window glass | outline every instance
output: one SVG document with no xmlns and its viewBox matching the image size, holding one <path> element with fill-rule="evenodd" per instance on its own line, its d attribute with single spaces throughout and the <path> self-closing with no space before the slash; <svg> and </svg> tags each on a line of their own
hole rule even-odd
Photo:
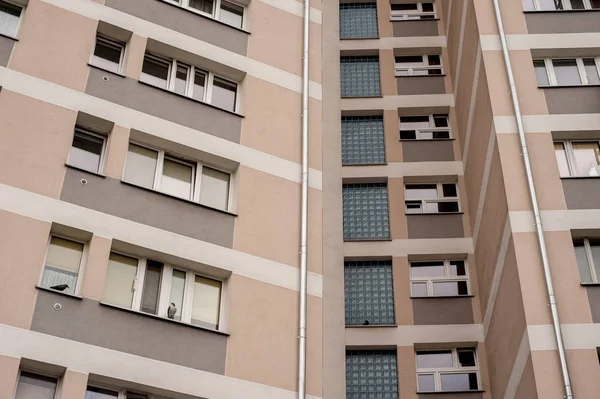
<svg viewBox="0 0 600 399">
<path fill-rule="evenodd" d="M 572 145 L 577 166 L 578 176 L 597 176 L 600 174 L 597 167 L 600 163 L 600 154 L 599 147 L 597 142 L 574 142 Z"/>
<path fill-rule="evenodd" d="M 416 11 L 417 9 L 417 3 L 405 3 L 403 4 L 391 4 L 391 9 L 394 11 Z"/>
<path fill-rule="evenodd" d="M 585 248 L 583 239 L 573 240 L 574 249 L 579 270 L 582 283 L 583 282 L 593 282 L 592 278 Z"/>
<path fill-rule="evenodd" d="M 442 368 L 449 368 L 453 367 L 452 351 L 448 350 L 446 351 L 437 351 L 417 352 L 417 369 Z"/>
<path fill-rule="evenodd" d="M 535 10 L 534 1 L 535 0 L 523 0 L 523 7 L 524 11 L 531 11 Z"/>
<path fill-rule="evenodd" d="M 444 265 L 442 261 L 437 262 L 410 262 L 410 271 L 411 277 L 444 277 Z"/>
<path fill-rule="evenodd" d="M 236 95 L 237 85 L 218 78 L 214 78 L 213 86 L 212 91 L 212 99 L 211 101 L 212 105 L 231 111 L 235 110 Z"/>
<path fill-rule="evenodd" d="M 459 363 L 461 367 L 474 367 L 476 366 L 475 355 L 475 351 L 471 349 L 460 349 L 457 351 Z"/>
<path fill-rule="evenodd" d="M 554 71 L 558 85 L 577 85 L 581 84 L 581 81 L 577 64 L 575 59 L 561 59 L 559 60 L 552 60 Z"/>
<path fill-rule="evenodd" d="M 190 199 L 192 194 L 193 178 L 195 169 L 192 165 L 186 164 L 165 157 L 161 182 L 161 191 L 178 197 Z"/>
<path fill-rule="evenodd" d="M 537 82 L 539 86 L 546 86 L 550 84 L 549 81 L 548 75 L 546 69 L 544 60 L 534 60 L 534 66 Z"/>
<path fill-rule="evenodd" d="M 192 324 L 215 329 L 218 328 L 220 307 L 221 286 L 221 282 L 199 276 L 195 276 L 192 311 Z"/>
<path fill-rule="evenodd" d="M 54 399 L 57 385 L 57 379 L 55 378 L 47 377 L 25 372 L 21 372 L 19 378 L 15 399 Z"/>
<path fill-rule="evenodd" d="M 182 95 L 186 95 L 187 82 L 189 71 L 189 67 L 185 66 L 178 63 L 176 72 L 174 88 L 174 92 Z"/>
<path fill-rule="evenodd" d="M 397 63 L 399 67 L 424 66 L 424 63 L 423 56 L 396 56 L 395 59 L 396 65 Z"/>
<path fill-rule="evenodd" d="M 448 117 L 444 115 L 435 115 L 434 117 L 434 121 L 435 127 L 441 128 L 442 127 L 449 127 L 448 121 Z"/>
<path fill-rule="evenodd" d="M 456 184 L 442 184 L 443 197 L 447 198 L 450 197 L 457 197 L 457 189 Z"/>
<path fill-rule="evenodd" d="M 437 186 L 434 184 L 421 184 L 423 185 L 415 184 L 406 185 L 406 199 L 432 199 L 438 197 L 437 192 Z"/>
<path fill-rule="evenodd" d="M 476 390 L 478 389 L 477 374 L 475 373 L 454 373 L 450 374 L 441 374 L 441 391 L 463 391 Z"/>
<path fill-rule="evenodd" d="M 194 98 L 200 101 L 204 101 L 205 88 L 206 80 L 206 75 L 204 72 L 196 71 L 195 73 L 193 93 L 193 98 Z"/>
<path fill-rule="evenodd" d="M 79 243 L 53 236 L 50 241 L 41 283 L 43 287 L 56 289 L 66 293 L 74 294 L 83 252 L 84 245 Z M 65 289 L 64 285 L 68 286 Z"/>
<path fill-rule="evenodd" d="M 600 84 L 600 78 L 598 73 L 598 69 L 597 69 L 595 60 L 592 58 L 584 58 L 583 61 L 584 66 L 586 74 L 588 84 Z"/>
<path fill-rule="evenodd" d="M 433 374 L 419 374 L 418 377 L 418 390 L 421 392 L 431 392 L 435 391 L 435 387 L 434 376 Z"/>
<path fill-rule="evenodd" d="M 11 37 L 15 37 L 19 26 L 19 21 L 22 10 L 22 8 L 18 6 L 0 0 L 0 34 L 6 35 Z"/>
<path fill-rule="evenodd" d="M 206 13 L 211 14 L 213 13 L 213 0 L 189 0 L 189 7 Z"/>
<path fill-rule="evenodd" d="M 167 85 L 169 74 L 169 64 L 165 61 L 155 59 L 145 55 L 140 80 L 158 87 L 165 89 L 167 88 L 168 84 Z"/>
<path fill-rule="evenodd" d="M 85 399 L 105 399 L 118 398 L 118 391 L 114 391 L 95 387 L 90 387 L 88 386 L 85 397 Z"/>
<path fill-rule="evenodd" d="M 131 308 L 133 299 L 134 288 L 134 284 L 137 273 L 138 261 L 137 259 L 121 255 L 115 253 L 111 253 L 109 259 L 103 296 L 103 300 L 114 305 L 126 308 Z"/>
<path fill-rule="evenodd" d="M 584 1 L 582 0 L 570 0 L 572 10 L 573 9 L 585 9 Z"/>
<path fill-rule="evenodd" d="M 133 144 L 129 144 L 129 148 L 127 156 L 124 174 L 124 180 L 137 185 L 148 188 L 153 188 L 158 156 L 158 152 Z"/>
<path fill-rule="evenodd" d="M 465 262 L 461 260 L 456 260 L 458 261 L 450 261 L 450 275 L 453 276 L 466 276 L 466 273 Z"/>
<path fill-rule="evenodd" d="M 97 37 L 92 62 L 92 64 L 112 72 L 118 73 L 120 68 L 121 56 L 123 48 L 106 40 Z"/>
<path fill-rule="evenodd" d="M 221 3 L 219 18 L 220 21 L 237 28 L 242 28 L 244 8 L 235 4 L 229 2 L 223 1 Z"/>
<path fill-rule="evenodd" d="M 558 142 L 554 144 L 554 148 L 560 175 L 561 177 L 570 176 L 570 173 L 566 153 L 563 143 Z"/>
<path fill-rule="evenodd" d="M 600 9 L 600 0 L 590 0 L 592 10 L 593 9 Z"/>
<path fill-rule="evenodd" d="M 594 265 L 596 276 L 600 278 L 600 240 L 598 239 L 589 239 L 590 246 L 591 248 L 592 258 Z"/>
<path fill-rule="evenodd" d="M 100 166 L 100 161 L 104 143 L 104 139 L 79 131 L 75 131 L 71 149 L 70 150 L 68 160 L 69 165 L 93 172 L 99 172 Z"/>
<path fill-rule="evenodd" d="M 432 3 L 422 3 L 422 11 L 425 12 L 434 12 L 434 4 Z"/>
<path fill-rule="evenodd" d="M 227 209 L 228 207 L 229 188 L 230 174 L 207 167 L 202 167 L 202 173 L 200 191 L 200 203 L 220 209 Z"/>
<path fill-rule="evenodd" d="M 400 126 L 401 132 L 414 132 L 420 129 L 424 129 L 426 130 L 430 128 L 429 116 L 404 116 L 400 118 Z"/>
<path fill-rule="evenodd" d="M 445 213 L 455 213 L 460 211 L 458 202 L 456 201 L 449 201 L 447 202 L 442 202 L 432 203 L 432 212 Z M 437 210 L 435 210 L 436 208 L 437 206 Z"/>
<path fill-rule="evenodd" d="M 417 297 L 424 297 L 428 296 L 427 288 L 427 284 L 425 282 L 421 283 L 414 283 L 413 281 L 412 286 L 412 296 Z"/>
<path fill-rule="evenodd" d="M 541 10 L 560 10 L 564 9 L 563 5 L 561 0 L 539 0 L 540 6 L 541 6 Z"/>
<path fill-rule="evenodd" d="M 158 308 L 158 304 L 163 266 L 163 264 L 159 262 L 148 260 L 146 265 L 142 295 L 141 307 L 141 311 L 146 313 L 157 314 Z"/>
<path fill-rule="evenodd" d="M 437 281 L 433 283 L 433 296 L 454 296 L 467 295 L 468 293 L 467 285 L 466 281 Z"/>
<path fill-rule="evenodd" d="M 186 273 L 182 271 L 178 270 L 173 270 L 171 285 L 169 304 L 171 306 L 175 306 L 175 312 L 172 317 L 168 315 L 171 319 L 172 318 L 176 320 L 181 320 L 181 318 L 185 288 Z"/>
</svg>

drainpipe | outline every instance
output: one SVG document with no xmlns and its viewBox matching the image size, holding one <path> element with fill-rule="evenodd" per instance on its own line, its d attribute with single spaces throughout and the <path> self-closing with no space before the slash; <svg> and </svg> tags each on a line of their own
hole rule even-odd
<svg viewBox="0 0 600 399">
<path fill-rule="evenodd" d="M 307 257 L 308 225 L 308 154 L 309 150 L 308 145 L 308 134 L 309 130 L 308 126 L 309 106 L 309 40 L 310 18 L 310 0 L 304 0 L 303 52 L 302 57 L 303 64 L 302 71 L 302 112 L 301 114 L 302 138 L 301 195 L 301 227 L 300 260 L 300 293 L 299 328 L 298 337 L 299 341 L 298 372 L 298 399 L 305 399 L 306 395 L 306 359 L 307 305 Z"/>
<path fill-rule="evenodd" d="M 550 267 L 544 235 L 543 228 L 531 165 L 526 141 L 522 115 L 520 109 L 519 100 L 508 49 L 503 23 L 498 0 L 492 0 L 494 5 L 495 14 L 499 32 L 504 61 L 508 76 L 512 101 L 516 119 L 522 154 L 529 190 L 530 200 L 532 205 L 534 216 L 539 248 L 541 256 L 550 309 L 551 313 L 555 338 L 558 350 L 563 381 L 565 394 L 566 399 L 574 399 L 573 395 L 563 339 L 561 330 L 556 299 L 554 291 Z"/>
</svg>

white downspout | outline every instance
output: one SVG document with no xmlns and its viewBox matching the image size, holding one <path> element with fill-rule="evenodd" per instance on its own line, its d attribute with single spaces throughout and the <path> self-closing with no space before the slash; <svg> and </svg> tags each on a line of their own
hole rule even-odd
<svg viewBox="0 0 600 399">
<path fill-rule="evenodd" d="M 526 140 L 520 105 L 511 63 L 501 14 L 498 0 L 492 0 L 494 5 L 495 14 L 499 32 L 504 61 L 507 71 L 510 87 L 511 96 L 516 119 L 522 154 L 529 190 L 530 200 L 532 205 L 540 253 L 541 255 L 544 274 L 553 324 L 553 328 L 558 350 L 563 381 L 565 394 L 566 399 L 574 399 L 572 389 L 558 312 L 557 304 L 555 296 L 546 245 L 543 231 L 543 227 L 539 207 Z"/>
<path fill-rule="evenodd" d="M 310 19 L 310 0 L 304 0 L 304 12 L 303 45 L 302 59 L 303 63 L 302 72 L 302 111 L 301 115 L 302 137 L 302 155 L 301 178 L 302 184 L 301 193 L 301 221 L 300 266 L 300 296 L 298 344 L 298 399 L 305 399 L 306 395 L 306 360 L 307 306 L 307 277 L 308 211 L 308 155 L 309 151 L 308 144 L 308 138 L 309 126 L 308 122 L 309 110 L 309 41 Z"/>
</svg>

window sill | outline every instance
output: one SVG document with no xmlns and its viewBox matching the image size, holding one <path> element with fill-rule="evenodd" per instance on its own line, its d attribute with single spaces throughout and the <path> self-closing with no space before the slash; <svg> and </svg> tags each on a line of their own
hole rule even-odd
<svg viewBox="0 0 600 399">
<path fill-rule="evenodd" d="M 233 216 L 238 216 L 236 213 L 202 204 L 191 200 L 179 197 L 166 193 L 156 190 L 145 187 L 123 180 L 121 180 L 121 183 L 134 187 L 154 193 L 168 197 L 173 199 L 178 200 L 198 206 L 204 208 L 222 213 Z"/>
<path fill-rule="evenodd" d="M 580 282 L 580 285 L 585 287 L 586 286 L 600 286 L 600 282 Z"/>
<path fill-rule="evenodd" d="M 465 213 L 463 212 L 438 212 L 436 213 L 404 213 L 407 215 L 425 215 L 429 216 L 434 215 L 461 215 Z"/>
<path fill-rule="evenodd" d="M 396 324 L 379 324 L 381 325 L 374 324 L 370 324 L 368 325 L 345 325 L 345 328 L 368 328 L 366 329 L 373 328 L 395 328 L 399 326 Z"/>
<path fill-rule="evenodd" d="M 571 9 L 572 10 L 524 10 L 524 14 L 534 14 L 555 13 L 572 13 L 591 12 L 599 12 L 600 10 L 600 9 L 579 9 L 575 10 Z"/>
<path fill-rule="evenodd" d="M 441 141 L 452 141 L 456 139 L 451 137 L 450 138 L 446 138 L 428 139 L 399 139 L 400 142 L 422 142 Z"/>
<path fill-rule="evenodd" d="M 430 78 L 437 77 L 444 77 L 447 75 L 445 74 L 434 74 L 430 75 L 399 75 L 401 76 L 395 75 L 396 78 L 417 78 L 432 77 Z"/>
<path fill-rule="evenodd" d="M 11 36 L 4 34 L 0 33 L 0 37 L 3 37 L 14 41 L 18 41 L 20 40 L 16 37 Z"/>
<path fill-rule="evenodd" d="M 88 67 L 89 66 L 95 69 L 103 71 L 122 78 L 126 78 L 126 76 L 124 74 L 108 70 L 108 69 L 101 67 L 91 63 L 88 63 Z"/>
<path fill-rule="evenodd" d="M 66 163 L 65 166 L 68 168 L 76 170 L 93 175 L 103 178 L 106 178 L 106 175 L 96 172 L 94 172 L 78 167 Z"/>
<path fill-rule="evenodd" d="M 152 318 L 166 322 L 188 327 L 205 331 L 215 333 L 221 335 L 229 336 L 230 334 L 227 332 L 222 331 L 196 325 L 187 323 L 172 319 L 162 317 L 155 315 L 134 310 L 118 306 L 101 301 L 100 300 L 100 305 L 108 307 L 115 309 L 124 311 Z"/>
<path fill-rule="evenodd" d="M 342 167 L 356 167 L 373 166 L 385 166 L 389 164 L 386 162 L 384 163 L 375 163 L 357 164 L 342 164 Z"/>
<path fill-rule="evenodd" d="M 186 8 L 165 0 L 158 0 L 166 4 L 184 11 L 214 22 L 240 32 L 245 33 L 249 35 L 251 34 L 249 31 L 233 26 L 218 20 L 212 17 L 190 9 Z M 244 12 L 243 20 L 247 19 L 247 12 Z"/>
<path fill-rule="evenodd" d="M 381 95 L 374 95 L 370 96 L 342 96 L 341 99 L 365 99 L 378 98 L 382 98 L 385 96 Z"/>
<path fill-rule="evenodd" d="M 543 89 L 551 89 L 570 88 L 581 88 L 596 87 L 600 87 L 600 84 L 581 84 L 577 85 L 538 85 L 538 88 Z"/>
<path fill-rule="evenodd" d="M 424 19 L 404 19 L 398 20 L 390 19 L 390 22 L 394 23 L 395 22 L 421 22 L 434 21 L 438 21 L 441 19 L 439 18 L 428 18 Z"/>
<path fill-rule="evenodd" d="M 393 240 L 390 238 L 383 238 L 379 239 L 375 238 L 357 238 L 355 239 L 343 239 L 344 242 L 390 242 Z"/>
<path fill-rule="evenodd" d="M 190 101 L 201 104 L 220 111 L 242 118 L 245 116 L 236 112 L 227 110 L 213 105 L 193 98 L 171 91 L 140 80 L 138 80 L 139 83 L 152 88 L 171 94 Z M 239 93 L 235 94 L 239 96 Z M 238 87 L 239 90 L 239 84 Z"/>
<path fill-rule="evenodd" d="M 421 296 L 416 297 L 414 296 L 410 296 L 410 299 L 443 299 L 462 298 L 472 298 L 474 297 L 473 293 L 468 295 L 446 296 L 427 296 L 419 297 Z"/>
<path fill-rule="evenodd" d="M 67 293 L 41 286 L 37 285 L 36 284 L 36 289 L 44 291 L 49 292 L 60 295 L 80 300 L 84 299 L 83 298 L 83 297 L 79 295 Z"/>
<path fill-rule="evenodd" d="M 340 37 L 340 40 L 346 40 L 350 41 L 359 40 L 377 40 L 381 38 L 378 36 L 376 37 L 350 37 L 348 38 Z"/>
<path fill-rule="evenodd" d="M 600 176 L 562 176 L 559 178 L 567 180 L 572 179 L 596 179 L 600 178 Z"/>
<path fill-rule="evenodd" d="M 479 393 L 483 393 L 486 391 L 484 390 L 465 390 L 463 391 L 417 391 L 416 393 L 420 395 L 426 395 L 433 394 L 431 395 L 446 394 L 458 394 Z"/>
</svg>

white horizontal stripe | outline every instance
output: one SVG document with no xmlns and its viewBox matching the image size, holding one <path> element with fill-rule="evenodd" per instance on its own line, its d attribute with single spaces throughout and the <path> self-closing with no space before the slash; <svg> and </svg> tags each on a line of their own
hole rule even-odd
<svg viewBox="0 0 600 399">
<path fill-rule="evenodd" d="M 191 37 L 145 20 L 99 4 L 92 1 L 70 0 L 41 0 L 45 2 L 93 19 L 103 21 L 135 33 L 141 36 L 150 38 L 177 48 L 209 59 L 247 73 L 255 77 L 294 91 L 300 93 L 302 92 L 302 78 L 293 74 L 200 40 Z M 321 85 L 311 81 L 309 90 L 310 96 L 318 100 L 322 98 Z"/>
<path fill-rule="evenodd" d="M 545 231 L 566 231 L 574 229 L 597 229 L 600 224 L 600 209 L 577 209 L 573 210 L 549 210 L 541 211 L 542 223 Z M 510 211 L 511 229 L 515 232 L 535 232 L 535 228 L 533 214 L 531 211 Z"/>
<path fill-rule="evenodd" d="M 342 178 L 358 178 L 379 177 L 400 178 L 406 176 L 430 176 L 463 175 L 463 166 L 461 161 L 449 161 L 447 162 L 396 162 L 385 165 L 357 166 L 346 166 L 342 168 Z"/>
<path fill-rule="evenodd" d="M 561 329 L 566 349 L 595 349 L 600 346 L 600 324 L 562 324 Z M 528 332 L 532 351 L 557 350 L 557 347 L 554 332 L 553 325 L 528 325 Z"/>
<path fill-rule="evenodd" d="M 342 111 L 347 110 L 396 110 L 400 108 L 429 107 L 454 107 L 454 98 L 453 94 L 433 94 L 429 95 L 401 95 L 366 98 L 343 98 L 341 101 L 341 107 Z"/>
<path fill-rule="evenodd" d="M 529 342 L 527 331 L 524 331 L 521 343 L 519 347 L 507 385 L 505 390 L 504 399 L 514 399 L 517 393 L 522 377 L 524 371 L 531 352 Z"/>
<path fill-rule="evenodd" d="M 259 0 L 262 2 L 271 6 L 295 15 L 300 17 L 304 17 L 304 8 L 303 4 L 295 0 Z M 310 19 L 312 23 L 322 24 L 322 12 L 319 10 L 312 7 L 310 9 Z"/>
<path fill-rule="evenodd" d="M 405 256 L 413 254 L 433 254 L 437 255 L 442 254 L 474 254 L 473 241 L 471 237 L 465 238 L 447 238 L 425 239 L 400 239 L 389 241 L 372 241 L 344 242 L 344 256 L 349 257 L 397 256 Z"/>
<path fill-rule="evenodd" d="M 299 291 L 299 269 L 294 267 L 184 236 L 72 204 L 0 183 L 0 209 L 42 221 L 54 222 L 102 236 L 110 239 L 114 239 L 174 256 L 211 266 L 253 279 L 293 290 Z M 320 274 L 308 273 L 308 291 L 310 295 L 322 297 L 322 278 Z"/>
<path fill-rule="evenodd" d="M 10 90 L 45 102 L 76 111 L 81 111 L 101 118 L 127 128 L 132 128 L 177 143 L 240 163 L 251 168 L 295 182 L 301 183 L 301 168 L 299 164 L 276 157 L 242 145 L 235 143 L 171 122 L 137 111 L 73 90 L 9 69 L 0 67 L 0 86 L 4 89 Z M 320 190 L 322 175 L 320 171 L 310 168 L 309 175 L 309 183 L 311 187 Z"/>
<path fill-rule="evenodd" d="M 524 126 L 526 133 L 532 133 L 558 131 L 572 131 L 597 130 L 600 125 L 600 113 L 594 114 L 572 114 L 550 115 L 528 115 L 524 116 Z M 497 133 L 508 134 L 517 133 L 516 119 L 512 116 L 495 116 L 494 123 Z"/>
<path fill-rule="evenodd" d="M 424 36 L 422 37 L 386 37 L 378 39 L 364 39 L 342 40 L 340 42 L 340 50 L 342 51 L 368 49 L 391 50 L 405 48 L 442 48 L 447 46 L 446 36 Z"/>
<path fill-rule="evenodd" d="M 481 324 L 465 324 L 461 325 L 405 325 L 393 327 L 362 327 L 346 328 L 346 346 L 371 346 L 375 345 L 412 346 L 416 344 L 458 342 L 484 342 L 483 329 Z"/>
<path fill-rule="evenodd" d="M 600 42 L 600 33 L 593 32 L 591 33 L 577 33 L 555 34 L 513 34 L 507 35 L 507 41 L 509 50 L 552 49 L 577 48 L 596 48 Z M 482 50 L 487 51 L 499 51 L 502 49 L 498 35 L 480 35 L 481 40 Z"/>
<path fill-rule="evenodd" d="M 117 351 L 10 326 L 0 323 L 0 355 L 29 359 L 63 367 L 83 373 L 94 374 L 128 382 L 193 396 L 214 399 L 295 399 L 298 393 L 257 383 L 207 372 Z M 311 395 L 307 397 L 311 399 L 319 399 Z"/>
</svg>

